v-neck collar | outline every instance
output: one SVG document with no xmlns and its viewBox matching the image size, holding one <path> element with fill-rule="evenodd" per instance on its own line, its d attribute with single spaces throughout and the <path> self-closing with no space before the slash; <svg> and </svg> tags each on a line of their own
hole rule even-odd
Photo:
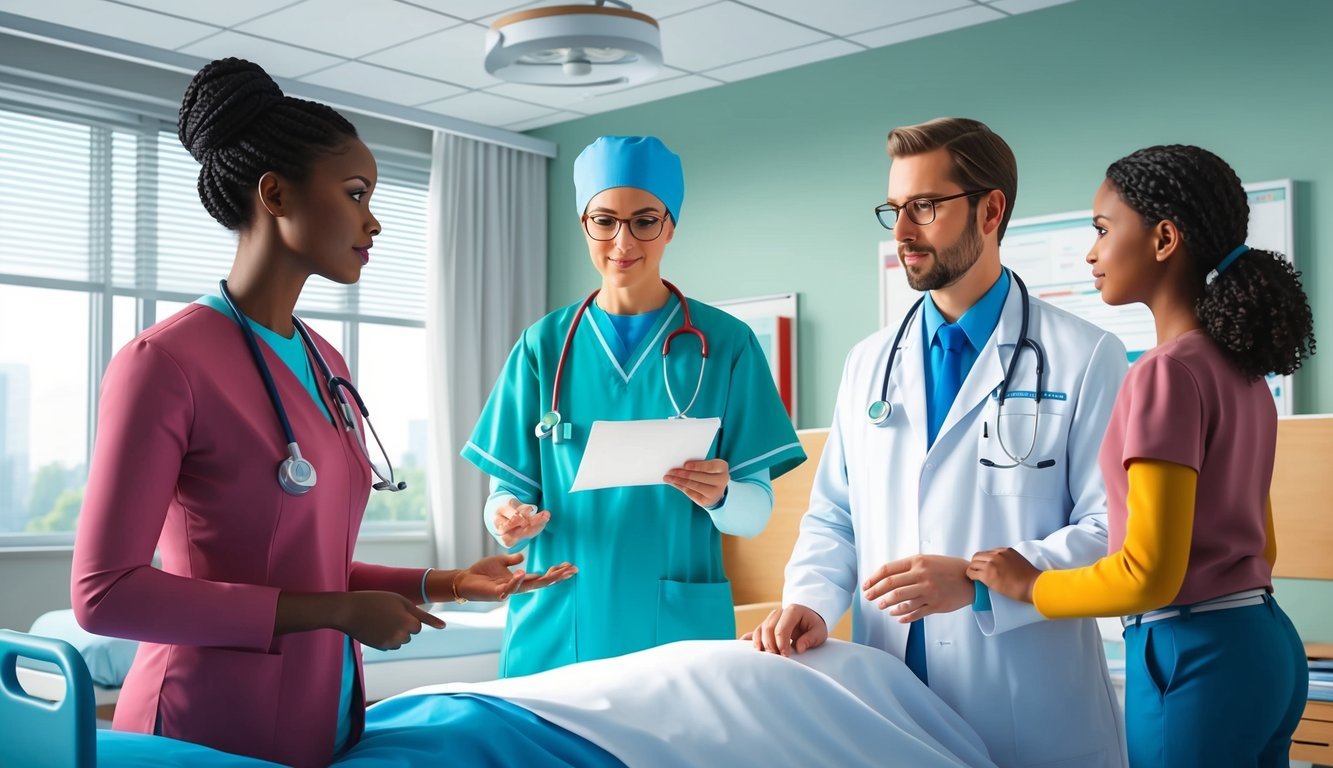
<svg viewBox="0 0 1333 768">
<path fill-rule="evenodd" d="M 595 319 L 588 318 L 586 324 L 592 331 L 608 361 L 624 382 L 628 383 L 649 355 L 651 351 L 660 347 L 661 339 L 673 320 L 681 310 L 680 301 L 671 293 L 667 302 L 659 312 L 659 317 L 634 350 L 626 359 L 632 361 L 628 373 L 617 359 L 613 346 L 606 338 Z"/>
<path fill-rule="evenodd" d="M 276 359 L 278 365 L 268 364 L 270 375 L 275 377 L 275 386 L 278 378 L 289 377 L 295 384 L 295 388 L 305 396 L 296 399 L 306 402 L 317 410 L 324 421 L 336 427 L 337 422 L 320 377 L 316 371 L 316 366 L 310 355 L 314 354 L 305 344 L 297 331 L 290 340 L 246 317 L 246 321 L 257 337 L 262 354 L 271 355 Z M 314 386 L 313 393 L 305 384 L 300 373 L 289 364 L 279 345 L 292 347 L 288 351 L 295 351 L 298 345 Z M 229 320 L 233 325 L 237 325 L 237 320 L 220 296 L 207 294 L 197 299 L 196 303 L 214 310 Z M 291 407 L 284 398 L 283 407 Z"/>
</svg>

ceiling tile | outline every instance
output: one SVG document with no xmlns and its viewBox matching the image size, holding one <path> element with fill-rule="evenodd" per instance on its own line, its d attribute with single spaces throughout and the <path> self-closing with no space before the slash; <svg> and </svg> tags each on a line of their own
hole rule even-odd
<svg viewBox="0 0 1333 768">
<path fill-rule="evenodd" d="M 731 82 L 862 51 L 863 47 L 846 41 L 834 39 L 798 48 L 707 71 L 707 76 Z"/>
<path fill-rule="evenodd" d="M 325 52 L 345 58 L 353 58 L 389 47 L 416 37 L 462 23 L 458 19 L 393 0 L 306 0 L 300 3 L 240 25 L 235 29 Z"/>
<path fill-rule="evenodd" d="M 552 4 L 551 0 L 543 0 L 539 3 L 532 0 L 405 0 L 449 15 L 468 20 L 493 19 L 521 7 L 540 4 Z"/>
<path fill-rule="evenodd" d="M 552 112 L 551 108 L 521 102 L 486 93 L 474 91 L 462 95 L 423 105 L 419 108 L 438 113 L 495 126 L 502 126 L 542 116 Z"/>
<path fill-rule="evenodd" d="M 181 16 L 187 16 L 195 20 L 226 27 L 232 26 L 296 3 L 302 0 L 228 0 L 224 2 L 201 2 L 183 3 L 179 0 L 120 0 L 124 3 Z"/>
<path fill-rule="evenodd" d="M 209 59 L 223 58 L 232 56 L 253 61 L 275 76 L 293 78 L 340 63 L 341 59 L 312 51 L 231 31 L 225 31 L 179 49 L 179 52 Z"/>
<path fill-rule="evenodd" d="M 564 111 L 560 111 L 536 118 L 503 126 L 505 129 L 518 132 L 523 132 L 546 126 L 579 118 L 584 116 L 577 113 Z"/>
<path fill-rule="evenodd" d="M 577 107 L 578 111 L 589 114 L 610 111 L 712 87 L 721 84 L 716 81 L 696 75 L 685 76 L 632 88 L 618 92 L 599 96 L 580 103 Z"/>
<path fill-rule="evenodd" d="M 880 47 L 912 39 L 920 38 L 1006 17 L 1002 13 L 983 6 L 973 6 L 864 33 L 852 36 L 848 39 L 873 47 Z"/>
<path fill-rule="evenodd" d="M 527 2 L 520 1 L 516 3 L 512 2 L 508 4 L 512 7 L 507 7 L 501 11 L 488 13 L 470 20 L 484 27 L 488 27 L 494 21 L 515 11 L 527 8 L 553 4 L 548 0 L 527 0 Z"/>
<path fill-rule="evenodd" d="M 988 3 L 990 6 L 1006 13 L 1019 14 L 1070 2 L 1072 0 L 999 0 Z"/>
<path fill-rule="evenodd" d="M 656 19 L 660 19 L 674 15 L 717 2 L 717 0 L 641 0 L 637 2 L 631 1 L 632 10 L 644 13 Z"/>
<path fill-rule="evenodd" d="M 972 0 L 919 0 L 891 2 L 884 0 L 838 0 L 832 3 L 803 0 L 764 0 L 763 8 L 770 12 L 836 35 L 844 36 L 972 5 Z"/>
<path fill-rule="evenodd" d="M 579 109 L 581 104 L 600 95 L 629 90 L 663 80 L 676 78 L 688 73 L 668 67 L 664 67 L 651 79 L 638 85 L 628 86 L 621 84 L 591 88 L 541 86 L 507 82 L 485 89 L 486 92 L 556 108 Z"/>
<path fill-rule="evenodd" d="M 301 78 L 303 81 L 398 104 L 410 106 L 462 94 L 466 89 L 454 85 L 357 62 L 347 62 Z"/>
<path fill-rule="evenodd" d="M 706 70 L 826 39 L 826 35 L 758 11 L 730 2 L 723 2 L 686 12 L 661 21 L 664 61 L 671 66 L 692 71 Z"/>
<path fill-rule="evenodd" d="M 473 24 L 465 24 L 433 34 L 363 57 L 366 61 L 403 71 L 475 88 L 498 84 L 502 81 L 488 74 L 482 64 L 485 51 L 486 28 Z"/>
<path fill-rule="evenodd" d="M 172 49 L 218 31 L 217 27 L 147 10 L 96 0 L 4 0 L 0 5 L 2 11 L 156 47 Z"/>
</svg>

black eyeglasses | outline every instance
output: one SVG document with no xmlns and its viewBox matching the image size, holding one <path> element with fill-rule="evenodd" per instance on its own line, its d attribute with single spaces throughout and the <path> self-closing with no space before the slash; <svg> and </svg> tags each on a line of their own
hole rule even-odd
<svg viewBox="0 0 1333 768">
<path fill-rule="evenodd" d="M 960 198 L 971 197 L 988 193 L 992 190 L 984 189 L 933 198 L 919 198 L 907 201 L 903 206 L 899 207 L 887 202 L 875 207 L 875 213 L 879 222 L 885 229 L 892 230 L 896 224 L 901 212 L 905 212 L 910 221 L 920 226 L 928 225 L 936 219 L 936 206 L 940 203 Z"/>
<path fill-rule="evenodd" d="M 609 241 L 616 238 L 623 224 L 629 224 L 631 235 L 637 240 L 644 242 L 655 240 L 662 234 L 665 218 L 654 215 L 638 215 L 625 220 L 603 213 L 583 214 L 582 220 L 585 230 L 592 239 L 599 241 Z"/>
</svg>

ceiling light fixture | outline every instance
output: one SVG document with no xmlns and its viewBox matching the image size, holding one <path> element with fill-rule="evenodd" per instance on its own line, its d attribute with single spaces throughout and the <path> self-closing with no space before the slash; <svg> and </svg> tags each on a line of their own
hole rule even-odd
<svg viewBox="0 0 1333 768">
<path fill-rule="evenodd" d="M 503 16 L 492 23 L 488 32 L 484 64 L 486 71 L 496 77 L 518 83 L 549 86 L 580 87 L 636 84 L 652 78 L 662 64 L 660 29 L 652 17 L 632 10 L 627 3 L 610 0 L 620 7 L 607 7 L 604 0 L 597 0 L 595 5 L 560 5 L 523 10 Z"/>
</svg>

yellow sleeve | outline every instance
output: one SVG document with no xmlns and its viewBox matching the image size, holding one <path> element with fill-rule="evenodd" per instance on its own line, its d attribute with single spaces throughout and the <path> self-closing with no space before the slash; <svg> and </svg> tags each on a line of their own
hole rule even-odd
<svg viewBox="0 0 1333 768">
<path fill-rule="evenodd" d="M 1271 494 L 1267 499 L 1266 534 L 1266 542 L 1263 555 L 1265 559 L 1271 567 L 1275 566 L 1277 554 L 1277 545 L 1273 513 Z"/>
<path fill-rule="evenodd" d="M 1037 578 L 1033 594 L 1035 607 L 1047 618 L 1070 618 L 1100 616 L 1131 615 L 1167 606 L 1180 591 L 1189 562 L 1198 474 L 1190 467 L 1166 461 L 1147 459 L 1131 461 L 1128 470 L 1128 515 L 1126 536 L 1121 550 L 1083 568 L 1045 571 Z"/>
</svg>

